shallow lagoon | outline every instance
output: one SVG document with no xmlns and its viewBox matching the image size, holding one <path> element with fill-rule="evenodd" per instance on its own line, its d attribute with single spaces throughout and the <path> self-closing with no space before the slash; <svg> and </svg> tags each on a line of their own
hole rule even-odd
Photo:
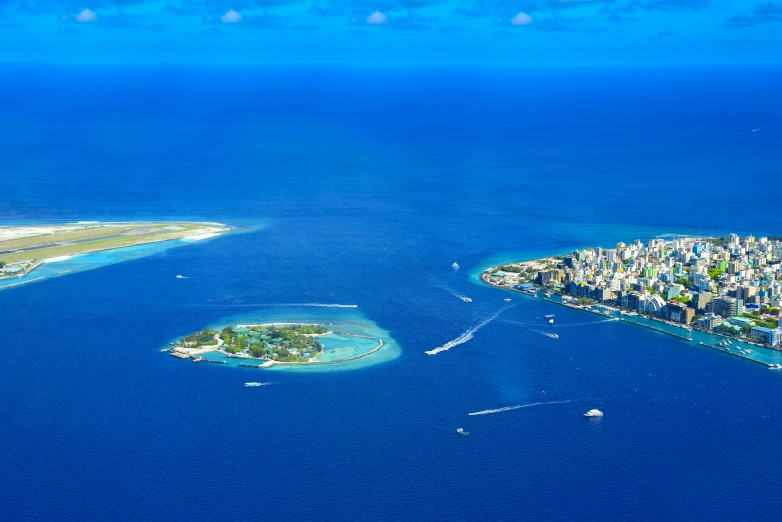
<svg viewBox="0 0 782 522">
<path fill-rule="evenodd" d="M 385 345 L 376 352 L 358 359 L 330 365 L 282 365 L 260 369 L 240 367 L 241 364 L 261 364 L 255 359 L 230 358 L 219 352 L 212 352 L 202 355 L 206 360 L 226 361 L 225 366 L 255 371 L 311 371 L 327 372 L 359 369 L 389 361 L 399 357 L 401 350 L 390 334 L 350 305 L 309 303 L 301 305 L 290 304 L 276 305 L 263 309 L 227 318 L 209 327 L 218 330 L 230 325 L 247 324 L 292 323 L 325 325 L 334 333 L 320 338 L 324 348 L 323 353 L 318 357 L 318 361 L 331 361 L 366 353 L 377 346 L 378 340 L 382 339 Z M 336 331 L 370 338 L 339 335 Z"/>
</svg>

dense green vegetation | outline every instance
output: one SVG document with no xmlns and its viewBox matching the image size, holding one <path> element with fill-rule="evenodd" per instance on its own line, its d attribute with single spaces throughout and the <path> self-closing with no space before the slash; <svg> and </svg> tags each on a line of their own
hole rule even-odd
<svg viewBox="0 0 782 522">
<path fill-rule="evenodd" d="M 691 286 L 690 285 L 690 280 L 687 278 L 680 278 L 675 280 L 675 283 L 687 287 Z"/>
<path fill-rule="evenodd" d="M 765 320 L 761 318 L 761 315 L 757 312 L 751 312 L 742 314 L 743 317 L 753 320 L 756 324 L 758 326 L 769 328 L 776 328 L 778 325 L 778 321 L 773 319 Z"/>
<path fill-rule="evenodd" d="M 506 272 L 520 273 L 524 271 L 524 269 L 520 266 L 507 265 L 499 266 L 499 270 Z"/>
<path fill-rule="evenodd" d="M 299 362 L 308 360 L 304 353 L 317 354 L 323 350 L 323 346 L 314 336 L 326 333 L 328 331 L 323 325 L 286 325 L 279 326 L 240 328 L 227 327 L 222 330 L 220 337 L 223 342 L 222 348 L 228 353 L 233 354 L 245 352 L 256 358 L 268 358 L 280 361 Z"/>
<path fill-rule="evenodd" d="M 710 268 L 709 270 L 708 268 L 708 273 L 712 280 L 717 281 L 719 278 L 724 272 L 725 271 L 718 268 Z"/>
<path fill-rule="evenodd" d="M 4 268 L 5 267 L 5 263 L 4 262 L 0 260 L 0 268 Z"/>
<path fill-rule="evenodd" d="M 683 304 L 689 303 L 692 300 L 690 296 L 677 296 L 670 298 L 673 300 Z"/>
<path fill-rule="evenodd" d="M 203 330 L 189 335 L 180 340 L 180 345 L 214 345 L 219 343 L 214 337 L 217 332 L 207 328 Z"/>
</svg>

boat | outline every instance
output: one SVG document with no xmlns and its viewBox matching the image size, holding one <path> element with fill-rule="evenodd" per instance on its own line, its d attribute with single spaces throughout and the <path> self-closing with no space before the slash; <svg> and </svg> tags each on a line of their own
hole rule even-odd
<svg viewBox="0 0 782 522">
<path fill-rule="evenodd" d="M 505 297 L 504 302 L 511 302 L 511 299 L 510 298 L 506 298 Z"/>
<path fill-rule="evenodd" d="M 472 299 L 468 297 L 460 297 L 460 299 L 461 299 L 465 302 L 472 302 Z"/>
<path fill-rule="evenodd" d="M 455 262 L 451 265 L 453 269 L 459 269 L 459 267 L 458 263 Z"/>
<path fill-rule="evenodd" d="M 750 349 L 747 349 L 744 351 L 748 354 L 750 354 L 754 352 Z"/>
<path fill-rule="evenodd" d="M 243 385 L 246 387 L 258 387 L 262 386 L 262 383 L 258 382 L 248 382 Z"/>
<path fill-rule="evenodd" d="M 469 434 L 469 432 L 468 432 L 462 428 L 457 428 L 456 433 L 459 435 L 468 436 Z"/>
<path fill-rule="evenodd" d="M 59 275 L 66 274 L 71 272 L 71 270 L 66 270 L 58 272 Z"/>
<path fill-rule="evenodd" d="M 185 277 L 181 275 L 176 275 L 176 278 L 178 279 L 182 279 Z"/>
<path fill-rule="evenodd" d="M 553 319 L 555 318 L 555 314 L 549 314 L 544 316 L 545 319 Z"/>
<path fill-rule="evenodd" d="M 554 319 L 549 319 L 548 323 L 551 324 L 555 323 L 554 322 Z"/>
<path fill-rule="evenodd" d="M 769 364 L 768 367 L 772 370 L 782 370 L 782 364 Z"/>
<path fill-rule="evenodd" d="M 599 410 L 595 409 L 592 409 L 583 415 L 586 417 L 602 417 L 603 413 Z"/>
</svg>

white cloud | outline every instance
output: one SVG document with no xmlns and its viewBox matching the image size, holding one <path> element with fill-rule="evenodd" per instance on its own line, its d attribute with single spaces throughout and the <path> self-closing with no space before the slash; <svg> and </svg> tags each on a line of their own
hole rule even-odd
<svg viewBox="0 0 782 522">
<path fill-rule="evenodd" d="M 520 12 L 514 16 L 510 21 L 512 25 L 517 26 L 523 26 L 528 25 L 532 23 L 532 17 L 524 12 Z"/>
<path fill-rule="evenodd" d="M 375 11 L 366 18 L 366 23 L 372 25 L 381 25 L 387 23 L 388 19 L 387 15 L 379 11 Z"/>
<path fill-rule="evenodd" d="M 84 23 L 93 22 L 97 20 L 98 17 L 96 12 L 92 10 L 88 9 L 84 9 L 74 17 L 77 22 Z"/>
<path fill-rule="evenodd" d="M 231 24 L 240 22 L 243 19 L 242 14 L 232 9 L 221 16 L 220 20 L 224 23 Z"/>
</svg>

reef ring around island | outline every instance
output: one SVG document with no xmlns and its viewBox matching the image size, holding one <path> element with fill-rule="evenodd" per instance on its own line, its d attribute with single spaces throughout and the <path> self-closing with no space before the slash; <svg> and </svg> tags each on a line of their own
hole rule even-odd
<svg viewBox="0 0 782 522">
<path fill-rule="evenodd" d="M 355 370 L 391 361 L 401 355 L 401 349 L 389 333 L 367 318 L 357 310 L 352 308 L 316 306 L 298 306 L 272 307 L 230 317 L 207 327 L 219 336 L 227 326 L 242 334 L 264 330 L 283 328 L 287 325 L 321 325 L 328 331 L 317 335 L 317 340 L 323 349 L 306 360 L 302 358 L 271 358 L 251 357 L 249 353 L 242 352 L 231 354 L 219 345 L 207 345 L 200 347 L 180 347 L 183 336 L 172 341 L 172 345 L 164 351 L 182 359 L 190 359 L 195 362 L 209 362 L 245 369 L 263 371 L 326 372 Z"/>
</svg>

